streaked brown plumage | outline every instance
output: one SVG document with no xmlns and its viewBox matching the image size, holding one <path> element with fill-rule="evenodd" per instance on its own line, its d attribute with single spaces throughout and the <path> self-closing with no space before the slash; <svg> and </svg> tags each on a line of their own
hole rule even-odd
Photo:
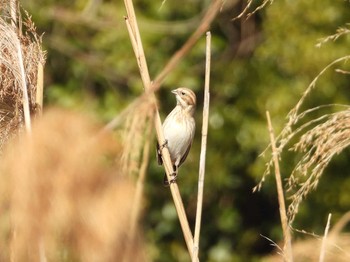
<svg viewBox="0 0 350 262">
<path fill-rule="evenodd" d="M 163 124 L 163 129 L 165 140 L 165 144 L 162 146 L 167 146 L 169 151 L 174 170 L 173 179 L 171 182 L 175 181 L 178 171 L 179 166 L 184 162 L 190 150 L 195 132 L 195 121 L 193 117 L 196 105 L 196 94 L 191 90 L 184 87 L 179 87 L 171 92 L 175 94 L 177 102 L 176 106 L 169 114 L 166 118 Z M 157 156 L 159 165 L 163 163 L 161 153 L 159 149 L 159 145 L 157 145 Z M 164 181 L 164 185 L 170 185 L 165 174 Z"/>
</svg>

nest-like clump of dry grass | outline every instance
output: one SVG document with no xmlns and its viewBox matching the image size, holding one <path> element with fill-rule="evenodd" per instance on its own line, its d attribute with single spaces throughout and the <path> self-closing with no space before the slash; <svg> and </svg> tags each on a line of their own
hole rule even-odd
<svg viewBox="0 0 350 262">
<path fill-rule="evenodd" d="M 24 120 L 23 105 L 23 86 L 26 86 L 28 95 L 28 102 L 31 113 L 35 113 L 38 108 L 36 98 L 38 81 L 37 83 L 39 65 L 43 66 L 45 62 L 45 53 L 42 49 L 41 44 L 41 38 L 37 35 L 35 27 L 27 12 L 24 20 L 18 19 L 18 23 L 13 22 L 13 18 L 10 18 L 11 14 L 8 1 L 0 1 L 0 6 L 4 9 L 0 9 L 0 102 L 0 151 L 10 136 L 18 131 L 19 127 L 23 125 Z M 16 17 L 21 18 L 19 12 L 16 12 Z M 24 68 L 24 75 L 21 68 Z"/>
<path fill-rule="evenodd" d="M 134 185 L 126 176 L 122 174 L 120 160 L 123 148 L 107 133 L 96 136 L 100 128 L 87 119 L 73 113 L 54 110 L 46 112 L 43 117 L 37 120 L 34 124 L 31 136 L 20 136 L 7 146 L 0 163 L 0 214 L 0 261 L 120 261 L 128 255 L 129 261 L 144 261 L 141 243 L 129 238 L 130 219 L 134 198 Z M 127 245 L 133 247 L 128 250 Z"/>
</svg>

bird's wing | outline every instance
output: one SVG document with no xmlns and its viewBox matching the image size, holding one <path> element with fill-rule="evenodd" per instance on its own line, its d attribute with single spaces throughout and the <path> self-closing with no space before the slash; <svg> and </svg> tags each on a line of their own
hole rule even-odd
<svg viewBox="0 0 350 262">
<path fill-rule="evenodd" d="M 179 166 L 181 166 L 181 165 L 186 159 L 188 155 L 192 145 L 192 142 L 191 142 L 185 152 L 180 161 Z"/>
<path fill-rule="evenodd" d="M 157 141 L 157 146 L 156 151 L 157 161 L 159 165 L 162 165 L 163 164 L 162 155 L 160 151 L 159 143 Z"/>
</svg>

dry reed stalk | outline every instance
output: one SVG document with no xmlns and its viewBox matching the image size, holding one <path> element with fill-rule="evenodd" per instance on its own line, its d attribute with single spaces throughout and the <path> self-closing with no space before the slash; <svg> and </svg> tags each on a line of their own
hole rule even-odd
<svg viewBox="0 0 350 262">
<path fill-rule="evenodd" d="M 23 99 L 22 103 L 24 115 L 24 121 L 26 130 L 30 135 L 31 131 L 31 124 L 30 109 L 28 93 L 27 86 L 26 75 L 24 67 L 24 64 L 22 52 L 23 52 L 21 46 L 20 41 L 16 36 L 16 41 L 15 43 L 17 51 L 18 62 L 20 71 L 20 80 L 21 78 L 20 84 L 22 92 Z"/>
<path fill-rule="evenodd" d="M 205 170 L 206 150 L 207 142 L 208 126 L 209 110 L 210 94 L 209 90 L 210 84 L 210 76 L 211 54 L 211 33 L 207 31 L 206 36 L 206 58 L 205 77 L 204 100 L 203 112 L 202 135 L 201 147 L 200 158 L 199 175 L 198 184 L 198 190 L 197 203 L 196 216 L 194 238 L 194 253 L 193 257 L 198 257 L 199 247 L 199 242 L 201 225 L 201 221 L 203 200 L 204 184 L 205 174 Z"/>
<path fill-rule="evenodd" d="M 42 114 L 43 108 L 43 99 L 44 81 L 44 68 L 42 63 L 40 62 L 39 61 L 38 66 L 37 80 L 36 93 L 36 103 L 38 106 L 39 112 L 37 113 Z"/>
<path fill-rule="evenodd" d="M 328 215 L 327 223 L 325 229 L 324 235 L 322 241 L 321 249 L 320 253 L 319 262 L 324 262 L 327 245 L 327 241 L 328 233 L 330 227 L 331 213 Z"/>
<path fill-rule="evenodd" d="M 149 92 L 151 89 L 151 83 L 146 60 L 139 31 L 133 4 L 131 0 L 126 0 L 124 1 L 128 16 L 125 19 L 127 27 L 131 41 L 135 54 L 139 68 L 142 80 L 144 86 L 145 92 Z M 193 239 L 181 198 L 178 187 L 176 183 L 171 183 L 170 188 L 171 192 L 182 229 L 189 253 L 192 259 L 193 253 L 192 255 L 193 245 Z M 163 162 L 169 182 L 171 179 L 170 175 L 173 173 L 173 169 L 168 149 L 165 146 L 162 150 Z M 155 127 L 159 144 L 161 144 L 165 141 L 162 128 L 159 112 L 155 103 Z M 155 96 L 152 93 L 152 98 L 155 102 Z"/>
<path fill-rule="evenodd" d="M 267 111 L 266 113 L 270 138 L 271 145 L 272 151 L 272 156 L 274 164 L 275 170 L 275 176 L 278 196 L 279 208 L 280 215 L 283 233 L 284 240 L 283 255 L 285 261 L 289 262 L 293 262 L 293 257 L 291 239 L 290 229 L 286 211 L 284 195 L 282 182 L 279 165 L 278 155 L 275 140 L 273 128 L 271 121 L 269 112 Z"/>
</svg>

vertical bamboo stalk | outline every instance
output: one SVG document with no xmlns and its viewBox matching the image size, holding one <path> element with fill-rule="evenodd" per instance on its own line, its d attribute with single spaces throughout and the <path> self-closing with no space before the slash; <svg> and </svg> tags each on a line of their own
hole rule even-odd
<svg viewBox="0 0 350 262">
<path fill-rule="evenodd" d="M 200 159 L 199 173 L 197 202 L 196 219 L 195 224 L 193 257 L 198 257 L 199 247 L 199 243 L 201 224 L 202 209 L 203 199 L 204 186 L 205 172 L 206 148 L 207 144 L 208 122 L 209 114 L 209 107 L 210 95 L 209 91 L 210 81 L 210 74 L 211 52 L 211 33 L 207 31 L 206 36 L 206 59 L 205 78 L 204 101 L 203 113 L 202 134 L 201 146 Z"/>
<path fill-rule="evenodd" d="M 286 211 L 285 202 L 282 183 L 280 171 L 277 151 L 274 134 L 269 112 L 266 111 L 267 120 L 268 124 L 268 129 L 269 129 L 273 160 L 275 169 L 275 176 L 278 196 L 279 208 L 280 215 L 283 233 L 284 239 L 284 245 L 283 249 L 284 253 L 284 260 L 288 262 L 293 262 L 292 250 L 291 239 L 290 229 L 288 224 L 288 220 Z"/>
</svg>

